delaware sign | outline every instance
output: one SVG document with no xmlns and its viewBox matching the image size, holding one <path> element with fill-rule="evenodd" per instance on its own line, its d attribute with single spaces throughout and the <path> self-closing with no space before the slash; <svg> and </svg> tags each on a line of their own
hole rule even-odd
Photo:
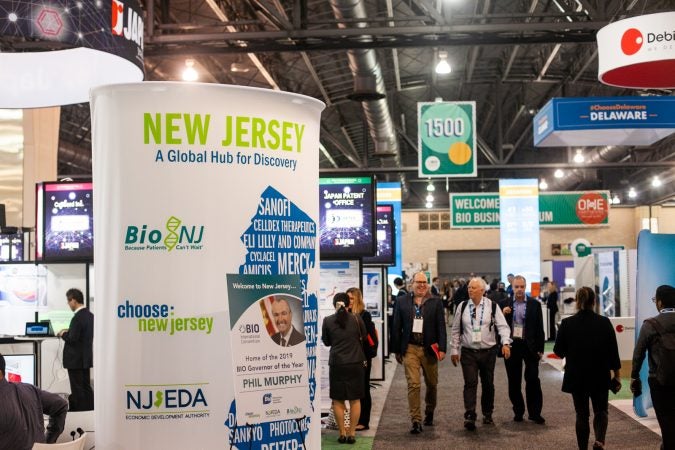
<svg viewBox="0 0 675 450">
<path fill-rule="evenodd" d="M 552 98 L 533 119 L 534 145 L 540 147 L 610 145 L 649 145 L 675 132 L 675 97 L 627 97 Z"/>
<path fill-rule="evenodd" d="M 580 191 L 578 192 L 552 192 L 539 194 L 539 227 L 560 228 L 599 226 L 608 226 L 609 200 L 609 191 Z M 484 193 L 478 194 L 463 193 L 450 195 L 451 213 L 451 228 L 498 228 L 500 224 L 500 201 L 498 193 Z"/>
<path fill-rule="evenodd" d="M 475 114 L 476 107 L 475 102 L 431 102 L 427 103 L 418 103 L 418 120 L 419 176 L 430 177 L 475 177 L 477 173 Z"/>
</svg>

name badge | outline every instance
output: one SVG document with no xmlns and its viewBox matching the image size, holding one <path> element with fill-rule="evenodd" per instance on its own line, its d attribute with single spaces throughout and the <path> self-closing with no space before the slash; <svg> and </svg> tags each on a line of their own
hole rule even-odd
<svg viewBox="0 0 675 450">
<path fill-rule="evenodd" d="M 422 333 L 423 331 L 423 318 L 415 318 L 413 323 L 413 327 L 412 329 L 413 333 Z"/>
<path fill-rule="evenodd" d="M 472 333 L 472 343 L 476 344 L 477 343 L 481 343 L 482 339 L 482 335 L 481 330 L 473 330 Z"/>
<path fill-rule="evenodd" d="M 518 324 L 514 324 L 513 337 L 515 339 L 523 339 L 523 332 L 524 328 L 523 325 Z"/>
</svg>

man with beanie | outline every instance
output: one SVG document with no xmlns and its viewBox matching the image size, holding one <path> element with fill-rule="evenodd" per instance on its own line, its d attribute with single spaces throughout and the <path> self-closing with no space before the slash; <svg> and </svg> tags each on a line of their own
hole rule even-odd
<svg viewBox="0 0 675 450">
<path fill-rule="evenodd" d="M 630 388 L 635 397 L 642 395 L 642 387 L 639 375 L 647 351 L 649 356 L 648 361 L 649 371 L 648 380 L 652 402 L 662 434 L 662 449 L 675 449 L 675 383 L 672 371 L 673 365 L 672 356 L 675 339 L 675 287 L 668 285 L 662 285 L 657 288 L 653 301 L 659 314 L 644 321 L 633 353 L 631 380 Z"/>
</svg>

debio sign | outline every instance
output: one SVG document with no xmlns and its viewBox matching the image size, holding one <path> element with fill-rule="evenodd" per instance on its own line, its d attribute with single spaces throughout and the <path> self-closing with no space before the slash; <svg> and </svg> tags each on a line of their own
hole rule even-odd
<svg viewBox="0 0 675 450">
<path fill-rule="evenodd" d="M 609 191 L 582 191 L 580 192 L 559 192 L 541 193 L 539 198 L 540 227 L 580 227 L 608 225 Z M 451 214 L 451 228 L 499 228 L 500 201 L 498 193 L 483 193 L 479 194 L 464 193 L 462 194 L 450 194 Z"/>
</svg>

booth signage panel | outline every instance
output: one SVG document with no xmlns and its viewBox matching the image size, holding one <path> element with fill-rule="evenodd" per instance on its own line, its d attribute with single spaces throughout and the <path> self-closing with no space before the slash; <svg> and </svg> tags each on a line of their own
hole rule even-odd
<svg viewBox="0 0 675 450">
<path fill-rule="evenodd" d="M 419 176 L 428 177 L 475 177 L 477 173 L 476 136 L 476 102 L 429 102 L 427 103 L 418 103 L 418 124 Z"/>
<path fill-rule="evenodd" d="M 391 284 L 395 277 L 401 276 L 402 272 L 402 238 L 401 229 L 402 217 L 401 186 L 400 182 L 377 182 L 377 203 L 388 204 L 392 204 L 394 209 L 395 239 L 395 260 L 396 264 L 388 269 L 388 279 Z"/>
<path fill-rule="evenodd" d="M 609 205 L 609 191 L 580 191 L 578 192 L 552 192 L 539 194 L 539 226 L 544 227 L 554 228 L 581 227 L 608 225 Z M 463 193 L 461 194 L 450 194 L 451 220 L 451 228 L 499 228 L 500 212 L 500 199 L 498 193 L 485 193 L 479 194 Z"/>
<path fill-rule="evenodd" d="M 106 275 L 96 280 L 97 325 L 94 343 L 95 393 L 99 407 L 95 410 L 96 447 L 101 449 L 194 448 L 197 436 L 200 448 L 260 449 L 281 446 L 315 448 L 320 446 L 320 421 L 318 404 L 320 367 L 316 362 L 318 334 L 318 145 L 321 102 L 303 96 L 261 89 L 192 83 L 141 83 L 105 86 L 92 91 L 93 174 L 97 184 L 94 200 L 97 229 L 95 255 L 97 272 Z M 274 341 L 273 329 L 283 326 L 277 317 L 262 314 L 271 294 L 292 302 L 293 323 L 305 340 L 288 351 Z M 284 353 L 292 371 L 299 362 L 305 369 L 281 379 L 267 373 L 265 357 L 279 364 Z M 254 374 L 247 385 L 238 385 L 237 368 L 248 355 Z M 275 381 L 289 387 L 295 398 L 282 394 Z M 255 383 L 260 382 L 264 390 L 251 394 Z M 250 139 L 255 125 L 259 138 Z"/>
<path fill-rule="evenodd" d="M 598 80 L 609 85 L 630 88 L 660 88 L 669 89 L 675 87 L 675 32 L 672 27 L 675 22 L 675 11 L 633 17 L 614 22 L 600 29 L 597 34 L 598 54 Z"/>
<path fill-rule="evenodd" d="M 647 145 L 659 140 L 675 131 L 675 98 L 669 97 L 628 97 L 562 98 L 552 98 L 533 119 L 534 144 L 541 147 L 577 145 L 581 146 L 602 145 Z"/>
</svg>

